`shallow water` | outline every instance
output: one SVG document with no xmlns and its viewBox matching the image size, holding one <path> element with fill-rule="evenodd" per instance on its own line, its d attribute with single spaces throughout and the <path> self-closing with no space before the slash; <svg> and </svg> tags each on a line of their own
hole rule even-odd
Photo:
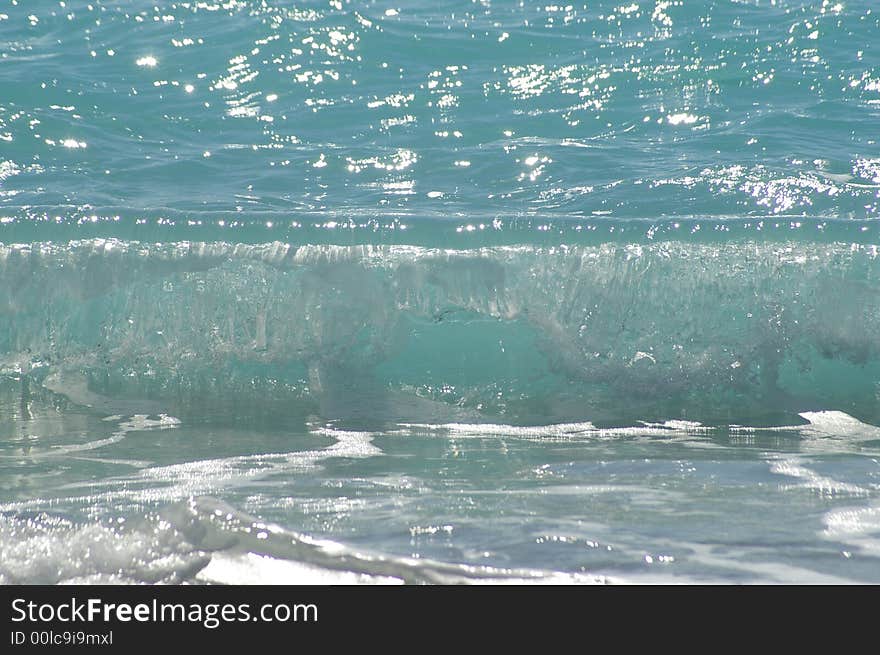
<svg viewBox="0 0 880 655">
<path fill-rule="evenodd" d="M 318 419 L 255 426 L 243 417 L 190 422 L 165 416 L 100 418 L 45 392 L 32 395 L 25 408 L 17 389 L 5 387 L 3 441 L 2 579 L 6 582 L 228 582 L 232 583 L 471 582 L 671 582 L 812 583 L 877 582 L 879 546 L 877 493 L 879 430 L 834 411 L 807 415 L 800 425 L 778 428 L 710 428 L 682 420 L 612 429 L 581 423 L 534 427 L 485 424 L 399 424 L 369 431 L 330 427 Z"/>
<path fill-rule="evenodd" d="M 0 5 L 0 582 L 14 583 L 99 582 L 687 582 L 880 583 L 880 154 L 875 129 L 880 115 L 879 15 L 868 1 L 595 2 L 567 5 L 506 2 L 175 2 L 16 2 Z"/>
</svg>

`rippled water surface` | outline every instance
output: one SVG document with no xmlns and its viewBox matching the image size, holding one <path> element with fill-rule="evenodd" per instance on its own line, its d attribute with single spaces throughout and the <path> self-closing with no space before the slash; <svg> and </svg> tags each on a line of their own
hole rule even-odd
<svg viewBox="0 0 880 655">
<path fill-rule="evenodd" d="M 565 4 L 503 1 L 378 2 L 63 2 L 0 0 L 0 581 L 10 583 L 101 582 L 810 582 L 880 582 L 880 145 L 880 12 L 868 0 L 643 0 Z"/>
</svg>

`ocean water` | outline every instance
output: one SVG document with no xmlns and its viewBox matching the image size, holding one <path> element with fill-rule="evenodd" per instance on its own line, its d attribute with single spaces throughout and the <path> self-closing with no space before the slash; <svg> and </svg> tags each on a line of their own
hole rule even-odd
<svg viewBox="0 0 880 655">
<path fill-rule="evenodd" d="M 564 3 L 488 0 L 377 2 L 2 0 L 0 4 L 0 583 L 879 583 L 880 570 L 880 7 L 868 0 L 623 0 Z"/>
</svg>

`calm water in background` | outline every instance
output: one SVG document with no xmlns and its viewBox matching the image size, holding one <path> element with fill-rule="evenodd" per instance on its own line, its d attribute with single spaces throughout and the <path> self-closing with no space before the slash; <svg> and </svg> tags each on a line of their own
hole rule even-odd
<svg viewBox="0 0 880 655">
<path fill-rule="evenodd" d="M 526 2 L 3 2 L 0 6 L 0 582 L 99 582 L 880 582 L 880 145 L 880 15 L 870 1 L 740 0 L 597 2 L 558 5 Z"/>
</svg>

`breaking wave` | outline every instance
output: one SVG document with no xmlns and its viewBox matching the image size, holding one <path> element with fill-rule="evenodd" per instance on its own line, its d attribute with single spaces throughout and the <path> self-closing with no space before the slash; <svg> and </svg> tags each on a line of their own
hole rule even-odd
<svg viewBox="0 0 880 655">
<path fill-rule="evenodd" d="M 175 404 L 254 397 L 273 399 L 294 411 L 332 418 L 535 421 L 688 417 L 731 420 L 834 406 L 869 419 L 876 411 L 880 374 L 880 263 L 875 245 L 839 241 L 733 239 L 541 245 L 501 245 L 456 249 L 409 245 L 301 245 L 279 242 L 252 244 L 217 242 L 151 243 L 111 239 L 0 245 L 0 359 L 4 373 L 27 377 L 112 415 L 127 396 Z"/>
</svg>

